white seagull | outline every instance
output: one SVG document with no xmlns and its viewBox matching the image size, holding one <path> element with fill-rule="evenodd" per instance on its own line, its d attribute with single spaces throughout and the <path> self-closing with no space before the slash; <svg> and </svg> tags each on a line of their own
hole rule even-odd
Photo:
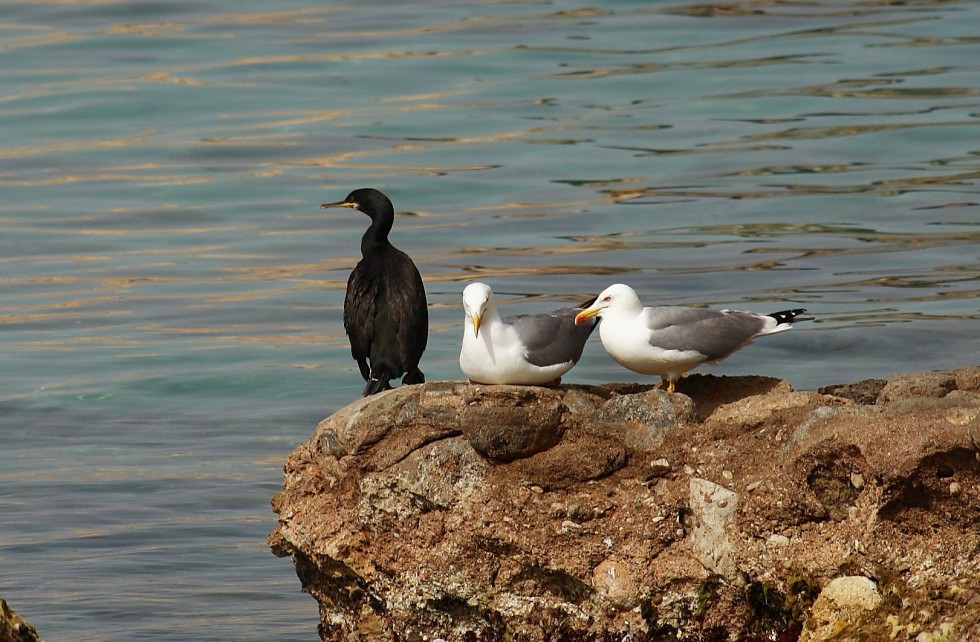
<svg viewBox="0 0 980 642">
<path fill-rule="evenodd" d="M 633 288 L 623 284 L 613 284 L 600 293 L 593 304 L 576 316 L 576 323 L 586 323 L 597 316 L 600 320 L 599 331 L 603 346 L 613 359 L 628 369 L 641 374 L 660 376 L 667 390 L 673 394 L 676 380 L 704 362 L 715 363 L 729 356 L 758 337 L 791 329 L 791 322 L 806 311 L 802 309 L 787 310 L 766 315 L 738 310 L 713 310 L 678 306 L 644 307 Z"/>
<path fill-rule="evenodd" d="M 463 290 L 463 305 L 465 320 L 459 363 L 463 373 L 473 382 L 487 384 L 537 385 L 559 383 L 561 376 L 573 367 L 580 357 L 597 320 L 577 322 L 575 317 L 587 306 L 560 309 L 548 314 L 510 316 L 501 318 L 496 308 L 491 288 L 483 283 L 471 283 Z"/>
</svg>

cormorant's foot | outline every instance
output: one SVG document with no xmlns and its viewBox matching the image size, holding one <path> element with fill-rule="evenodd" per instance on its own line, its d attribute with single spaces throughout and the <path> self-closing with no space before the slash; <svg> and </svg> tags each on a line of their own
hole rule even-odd
<svg viewBox="0 0 980 642">
<path fill-rule="evenodd" d="M 425 378 L 423 373 L 416 367 L 415 369 L 405 375 L 402 379 L 402 385 L 413 385 L 425 383 Z"/>
</svg>

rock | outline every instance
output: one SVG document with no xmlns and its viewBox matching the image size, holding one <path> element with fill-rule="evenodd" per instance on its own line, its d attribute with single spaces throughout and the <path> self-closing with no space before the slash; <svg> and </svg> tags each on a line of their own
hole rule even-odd
<svg viewBox="0 0 980 642">
<path fill-rule="evenodd" d="M 791 541 L 787 536 L 779 534 L 774 534 L 769 537 L 768 542 L 770 545 L 779 547 L 788 546 Z"/>
<path fill-rule="evenodd" d="M 562 436 L 560 394 L 552 389 L 520 386 L 470 386 L 463 390 L 464 407 L 461 412 L 461 430 L 475 450 L 491 458 L 506 461 L 529 457 L 555 446 Z"/>
<path fill-rule="evenodd" d="M 888 380 L 882 379 L 870 379 L 852 384 L 838 384 L 822 387 L 817 390 L 819 394 L 835 396 L 851 400 L 859 404 L 868 405 L 876 403 L 878 397 L 882 390 L 888 382 Z"/>
<path fill-rule="evenodd" d="M 768 424 L 791 421 L 797 423 L 806 415 L 814 410 L 832 403 L 831 399 L 809 392 L 775 391 L 765 395 L 751 396 L 718 406 L 706 420 L 706 424 L 711 427 L 718 426 L 726 430 L 740 430 L 751 429 Z"/>
<path fill-rule="evenodd" d="M 980 366 L 974 366 L 953 371 L 950 373 L 955 379 L 957 390 L 968 392 L 980 392 Z"/>
<path fill-rule="evenodd" d="M 627 567 L 618 561 L 604 560 L 594 569 L 592 583 L 597 593 L 620 610 L 625 610 L 635 607 L 639 597 L 637 588 Z"/>
<path fill-rule="evenodd" d="M 424 447 L 413 452 L 402 461 L 382 471 L 364 474 L 359 483 L 360 495 L 357 510 L 360 523 L 376 528 L 385 528 L 393 523 L 401 523 L 420 518 L 427 512 L 451 510 L 473 495 L 481 492 L 489 464 L 462 440 L 452 440 L 444 448 Z"/>
<path fill-rule="evenodd" d="M 678 418 L 671 395 L 659 389 L 655 389 L 647 392 L 630 395 L 617 395 L 605 402 L 594 414 L 590 420 L 595 424 L 606 426 L 610 430 L 622 430 L 624 443 L 632 449 L 644 452 L 654 452 L 663 441 L 668 430 L 678 424 Z"/>
<path fill-rule="evenodd" d="M 785 382 L 759 377 L 691 376 L 678 384 L 683 394 L 667 395 L 650 385 L 522 387 L 435 382 L 401 388 L 355 402 L 321 422 L 310 441 L 298 447 L 285 463 L 283 491 L 272 500 L 280 522 L 268 542 L 278 556 L 291 556 L 303 587 L 320 604 L 320 636 L 326 640 L 518 640 L 796 639 L 815 635 L 834 618 L 847 624 L 838 634 L 874 640 L 947 631 L 952 639 L 980 639 L 980 531 L 980 369 L 968 368 L 945 374 L 900 375 L 883 384 L 873 404 L 837 387 L 830 395 L 793 391 Z M 873 575 L 886 599 L 868 610 L 868 591 L 846 603 L 858 610 L 838 611 L 837 580 L 845 570 Z M 868 588 L 864 577 L 849 581 Z"/>
<path fill-rule="evenodd" d="M 899 375 L 890 379 L 878 395 L 877 403 L 884 404 L 902 399 L 910 399 L 923 397 L 940 398 L 944 397 L 957 387 L 956 376 L 946 373 L 929 372 L 906 375 Z"/>
<path fill-rule="evenodd" d="M 34 627 L 27 622 L 2 599 L 0 599 L 0 642 L 41 642 L 41 639 Z"/>
<path fill-rule="evenodd" d="M 724 487 L 704 479 L 692 478 L 690 482 L 690 508 L 693 515 L 695 524 L 690 536 L 691 546 L 696 558 L 709 572 L 734 580 L 737 576 L 738 570 L 728 532 L 732 525 L 738 503 L 738 495 Z"/>
<path fill-rule="evenodd" d="M 680 380 L 677 385 L 678 390 L 691 399 L 696 399 L 696 413 L 699 418 L 703 419 L 711 415 L 716 408 L 739 400 L 755 397 L 765 397 L 777 392 L 792 392 L 792 387 L 788 382 L 770 377 L 754 376 L 732 377 L 698 373 Z"/>
<path fill-rule="evenodd" d="M 867 612 L 877 608 L 882 599 L 875 583 L 867 577 L 859 576 L 848 576 L 837 578 L 828 583 L 820 593 L 813 605 L 809 626 L 804 630 L 799 642 L 857 641 L 864 638 L 847 633 L 855 631 Z"/>
<path fill-rule="evenodd" d="M 657 477 L 664 476 L 671 471 L 671 467 L 669 461 L 663 457 L 650 462 L 650 476 Z"/>
</svg>

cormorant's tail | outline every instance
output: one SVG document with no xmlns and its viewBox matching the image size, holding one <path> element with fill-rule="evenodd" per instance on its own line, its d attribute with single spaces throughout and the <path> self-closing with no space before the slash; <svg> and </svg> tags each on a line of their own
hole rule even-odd
<svg viewBox="0 0 980 642">
<path fill-rule="evenodd" d="M 777 320 L 777 325 L 787 324 L 791 323 L 795 320 L 812 320 L 813 317 L 808 317 L 798 318 L 807 311 L 804 309 L 793 309 L 791 310 L 787 310 L 771 313 L 767 315 Z"/>
<path fill-rule="evenodd" d="M 391 389 L 390 382 L 390 375 L 385 371 L 376 371 L 378 370 L 372 372 L 364 389 L 362 396 L 367 397 L 383 391 Z"/>
</svg>

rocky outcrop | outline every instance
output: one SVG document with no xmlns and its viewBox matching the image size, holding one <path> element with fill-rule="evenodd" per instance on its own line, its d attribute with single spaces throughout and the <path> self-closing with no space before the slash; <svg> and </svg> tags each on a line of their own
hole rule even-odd
<svg viewBox="0 0 980 642">
<path fill-rule="evenodd" d="M 38 635 L 34 627 L 27 622 L 2 599 L 0 599 L 0 642 L 41 642 L 41 638 Z"/>
<path fill-rule="evenodd" d="M 296 449 L 285 464 L 284 490 L 272 501 L 281 521 L 269 541 L 277 555 L 291 556 L 303 586 L 320 604 L 320 636 L 326 640 L 542 641 L 547 640 L 980 640 L 980 367 L 945 373 L 922 373 L 823 389 L 818 393 L 793 391 L 786 382 L 762 377 L 693 376 L 680 382 L 675 396 L 641 385 L 534 387 L 488 386 L 443 382 L 404 387 L 353 403 L 322 422 L 309 442 Z"/>
</svg>

